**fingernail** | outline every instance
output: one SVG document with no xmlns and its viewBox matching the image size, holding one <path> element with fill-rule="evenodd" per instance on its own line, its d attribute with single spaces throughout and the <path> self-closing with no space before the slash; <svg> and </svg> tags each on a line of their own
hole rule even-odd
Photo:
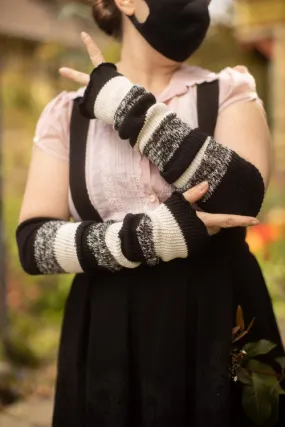
<svg viewBox="0 0 285 427">
<path fill-rule="evenodd" d="M 208 183 L 209 182 L 205 181 L 201 183 L 200 183 L 198 187 L 200 191 L 205 191 L 203 190 L 207 189 L 208 185 Z"/>
<path fill-rule="evenodd" d="M 88 38 L 88 34 L 84 32 L 81 32 L 81 38 L 84 39 Z"/>
<path fill-rule="evenodd" d="M 256 219 L 255 219 L 251 221 L 249 225 L 252 226 L 254 226 L 260 224 L 260 221 Z"/>
<path fill-rule="evenodd" d="M 61 74 L 65 74 L 64 75 L 68 74 L 68 69 L 64 67 L 62 67 L 59 69 L 59 73 Z"/>
</svg>

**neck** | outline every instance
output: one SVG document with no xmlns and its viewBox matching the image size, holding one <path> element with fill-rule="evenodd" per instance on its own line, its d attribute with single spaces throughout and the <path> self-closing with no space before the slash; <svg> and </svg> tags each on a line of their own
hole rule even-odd
<svg viewBox="0 0 285 427">
<path fill-rule="evenodd" d="M 169 83 L 174 73 L 180 68 L 181 64 L 170 60 L 164 57 L 158 52 L 153 49 L 144 39 L 131 24 L 127 23 L 125 26 L 120 60 L 118 64 L 118 71 L 127 77 L 134 83 L 142 86 L 156 95 L 162 92 Z"/>
</svg>

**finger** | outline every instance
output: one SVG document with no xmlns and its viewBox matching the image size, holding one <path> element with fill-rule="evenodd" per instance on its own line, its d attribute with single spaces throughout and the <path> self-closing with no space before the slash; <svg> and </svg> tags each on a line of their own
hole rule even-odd
<svg viewBox="0 0 285 427">
<path fill-rule="evenodd" d="M 207 227 L 208 233 L 211 236 L 218 234 L 221 230 L 221 228 L 219 227 L 209 227 L 208 229 Z"/>
<path fill-rule="evenodd" d="M 64 67 L 63 67 L 59 69 L 59 73 L 64 77 L 77 83 L 78 83 L 83 86 L 87 86 L 89 82 L 90 78 L 88 74 L 83 73 L 70 68 Z"/>
<path fill-rule="evenodd" d="M 207 182 L 206 181 L 199 184 L 187 191 L 183 194 L 185 198 L 188 202 L 192 204 L 195 203 L 201 199 L 207 192 L 209 187 Z"/>
<path fill-rule="evenodd" d="M 257 225 L 260 223 L 256 218 L 235 215 L 215 214 L 211 214 L 202 212 L 198 212 L 197 214 L 207 227 L 233 228 L 236 227 L 245 227 Z"/>
<path fill-rule="evenodd" d="M 105 62 L 104 58 L 100 50 L 94 41 L 88 33 L 82 32 L 81 34 L 81 38 L 86 48 L 92 63 L 94 67 L 96 67 L 102 63 Z"/>
</svg>

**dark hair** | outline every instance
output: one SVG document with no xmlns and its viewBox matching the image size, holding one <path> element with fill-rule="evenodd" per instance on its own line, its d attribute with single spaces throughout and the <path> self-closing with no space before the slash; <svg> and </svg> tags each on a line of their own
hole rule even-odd
<svg viewBox="0 0 285 427">
<path fill-rule="evenodd" d="M 122 33 L 122 17 L 121 12 L 113 0 L 91 0 L 92 10 L 92 14 L 95 21 L 101 30 L 107 34 L 116 38 L 120 38 Z"/>
</svg>

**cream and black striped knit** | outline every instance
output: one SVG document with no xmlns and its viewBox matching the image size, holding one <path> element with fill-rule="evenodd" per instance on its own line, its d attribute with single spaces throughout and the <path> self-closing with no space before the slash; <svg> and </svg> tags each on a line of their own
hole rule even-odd
<svg viewBox="0 0 285 427">
<path fill-rule="evenodd" d="M 16 235 L 21 263 L 25 271 L 30 274 L 79 273 L 85 272 L 91 273 L 101 268 L 116 272 L 122 268 L 135 268 L 142 264 L 152 266 L 162 261 L 167 262 L 177 258 L 185 258 L 189 255 L 198 251 L 208 240 L 208 233 L 203 223 L 197 216 L 194 210 L 181 194 L 174 193 L 170 198 L 156 209 L 143 214 L 128 214 L 122 222 L 112 222 L 98 223 L 85 221 L 77 223 L 73 223 L 49 218 L 34 218 L 26 221 L 19 225 Z"/>
<path fill-rule="evenodd" d="M 197 129 L 193 129 L 181 120 L 163 104 L 157 103 L 155 97 L 140 86 L 134 85 L 126 78 L 118 73 L 116 68 L 113 64 L 105 63 L 93 70 L 90 81 L 81 104 L 81 113 L 89 118 L 97 118 L 114 126 L 122 139 L 128 139 L 130 144 L 151 160 L 158 168 L 163 178 L 169 183 L 174 185 L 179 192 L 183 192 L 206 179 L 209 183 L 209 191 L 198 204 L 203 209 L 209 212 L 227 213 L 256 216 L 261 208 L 265 190 L 262 176 L 256 167 L 241 157 L 234 151 L 219 143 L 212 137 Z"/>
</svg>

